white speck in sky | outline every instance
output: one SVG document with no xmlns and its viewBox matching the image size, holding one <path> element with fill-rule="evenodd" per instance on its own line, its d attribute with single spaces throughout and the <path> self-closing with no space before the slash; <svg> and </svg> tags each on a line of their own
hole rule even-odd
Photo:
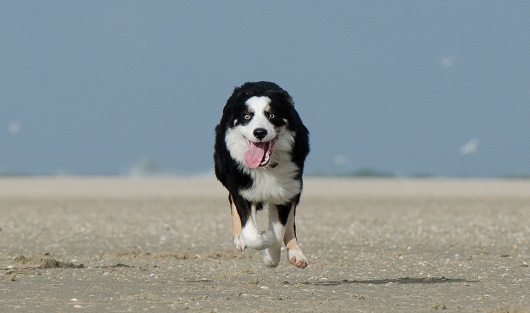
<svg viewBox="0 0 530 313">
<path fill-rule="evenodd" d="M 335 165 L 339 165 L 344 166 L 349 165 L 352 163 L 349 158 L 341 154 L 338 154 L 333 157 L 333 162 Z"/>
<path fill-rule="evenodd" d="M 453 55 L 441 55 L 439 58 L 439 62 L 443 68 L 449 68 L 453 66 L 456 61 L 456 57 Z"/>
<path fill-rule="evenodd" d="M 9 124 L 8 129 L 9 133 L 13 134 L 14 135 L 18 134 L 21 130 L 22 129 L 22 125 L 21 125 L 20 121 L 16 121 Z"/>
<path fill-rule="evenodd" d="M 461 156 L 466 156 L 477 152 L 478 148 L 480 142 L 478 138 L 472 138 L 466 143 L 461 146 L 459 150 Z"/>
</svg>

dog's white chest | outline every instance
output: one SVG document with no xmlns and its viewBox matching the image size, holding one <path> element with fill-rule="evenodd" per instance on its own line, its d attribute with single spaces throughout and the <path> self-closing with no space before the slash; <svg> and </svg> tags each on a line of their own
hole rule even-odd
<svg viewBox="0 0 530 313">
<path fill-rule="evenodd" d="M 301 182 L 295 178 L 299 170 L 297 166 L 292 161 L 280 163 L 276 168 L 258 168 L 250 171 L 250 175 L 253 181 L 253 184 L 251 188 L 240 190 L 241 195 L 248 200 L 252 202 L 266 202 L 276 204 L 286 204 L 295 196 L 301 192 Z"/>
</svg>

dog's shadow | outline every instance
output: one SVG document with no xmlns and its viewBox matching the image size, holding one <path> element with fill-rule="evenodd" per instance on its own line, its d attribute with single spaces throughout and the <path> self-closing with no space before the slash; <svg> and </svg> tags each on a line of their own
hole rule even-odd
<svg viewBox="0 0 530 313">
<path fill-rule="evenodd" d="M 455 279 L 443 277 L 436 278 L 434 277 L 419 278 L 415 277 L 402 277 L 404 278 L 388 279 L 360 280 L 331 280 L 312 282 L 302 282 L 301 284 L 307 285 L 328 286 L 333 286 L 349 284 L 367 284 L 376 285 L 399 284 L 434 284 L 457 283 L 474 283 L 479 282 L 475 280 L 459 279 Z"/>
</svg>

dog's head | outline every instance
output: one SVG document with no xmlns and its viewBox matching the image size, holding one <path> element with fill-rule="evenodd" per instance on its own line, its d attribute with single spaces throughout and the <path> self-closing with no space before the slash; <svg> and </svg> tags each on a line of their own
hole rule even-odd
<svg viewBox="0 0 530 313">
<path fill-rule="evenodd" d="M 276 84 L 268 82 L 257 82 L 255 83 L 246 83 L 240 87 L 236 87 L 231 96 L 228 100 L 224 109 L 221 124 L 227 127 L 225 138 L 228 149 L 233 158 L 250 168 L 265 167 L 276 164 L 277 160 L 272 162 L 276 151 L 290 150 L 294 139 L 294 133 L 290 126 L 295 124 L 293 119 L 299 115 L 293 114 L 294 108 L 293 101 L 290 95 Z"/>
</svg>

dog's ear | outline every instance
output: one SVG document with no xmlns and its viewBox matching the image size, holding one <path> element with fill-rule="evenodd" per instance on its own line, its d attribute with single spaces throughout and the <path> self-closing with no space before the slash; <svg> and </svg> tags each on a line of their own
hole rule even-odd
<svg viewBox="0 0 530 313">
<path fill-rule="evenodd" d="M 294 102 L 292 98 L 287 91 L 286 91 L 282 89 L 280 90 L 270 90 L 266 92 L 265 91 L 265 95 L 271 98 L 273 98 L 273 97 L 287 104 L 294 106 Z"/>
<path fill-rule="evenodd" d="M 241 90 L 237 92 L 236 97 L 237 98 L 239 98 L 243 96 L 251 96 L 256 92 L 253 90 Z"/>
<path fill-rule="evenodd" d="M 246 96 L 254 94 L 254 90 L 243 89 L 240 87 L 235 87 L 233 92 L 232 94 L 227 101 L 224 107 L 223 112 L 223 119 L 228 120 L 226 121 L 231 121 L 236 118 L 235 115 L 235 107 L 239 104 L 242 97 L 246 97 Z"/>
<path fill-rule="evenodd" d="M 232 104 L 239 102 L 240 98 L 250 96 L 254 94 L 255 92 L 254 90 L 244 89 L 243 89 L 240 87 L 235 87 L 233 92 L 232 94 L 227 101 L 227 105 Z"/>
</svg>

